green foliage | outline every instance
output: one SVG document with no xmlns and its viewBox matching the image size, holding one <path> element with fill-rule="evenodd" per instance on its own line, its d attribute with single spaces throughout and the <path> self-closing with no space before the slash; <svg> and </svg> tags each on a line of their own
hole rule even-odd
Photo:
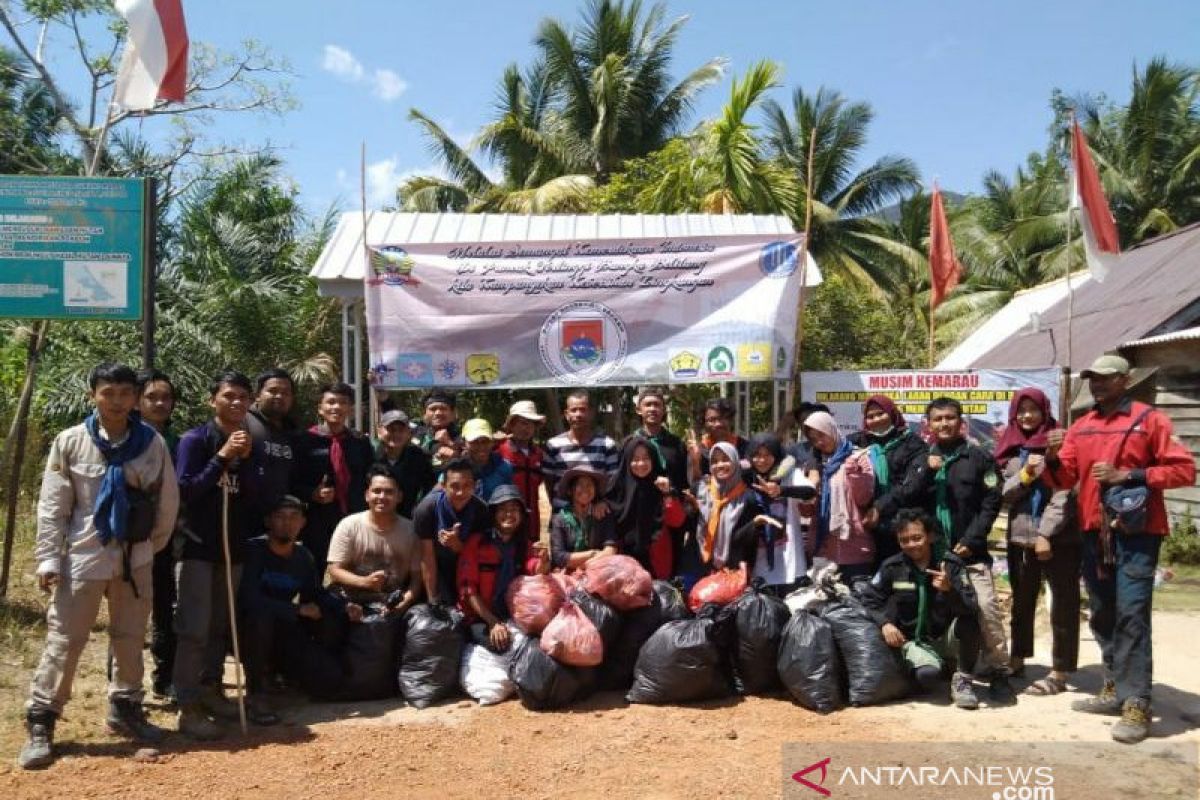
<svg viewBox="0 0 1200 800">
<path fill-rule="evenodd" d="M 824 282 L 812 292 L 811 298 L 806 305 L 801 361 L 803 370 L 846 370 L 914 367 L 924 363 L 927 339 L 922 330 L 905 331 L 900 317 L 887 302 L 879 299 L 857 285 L 853 280 L 835 273 L 826 273 Z"/>
<path fill-rule="evenodd" d="M 1175 564 L 1200 565 L 1200 532 L 1197 528 L 1190 507 L 1185 507 L 1184 511 L 1176 517 L 1172 525 L 1171 533 L 1163 543 L 1162 552 L 1162 560 L 1167 563 Z"/>
</svg>

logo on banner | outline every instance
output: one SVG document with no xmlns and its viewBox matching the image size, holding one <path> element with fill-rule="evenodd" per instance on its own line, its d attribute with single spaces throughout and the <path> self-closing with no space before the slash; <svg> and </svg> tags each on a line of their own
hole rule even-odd
<svg viewBox="0 0 1200 800">
<path fill-rule="evenodd" d="M 458 361 L 450 358 L 445 358 L 437 364 L 437 371 L 440 383 L 453 383 L 458 377 L 462 369 Z"/>
<path fill-rule="evenodd" d="M 798 265 L 798 252 L 796 246 L 789 242 L 778 241 L 769 243 L 760 250 L 759 265 L 764 275 L 771 278 L 788 278 L 795 272 Z"/>
<path fill-rule="evenodd" d="M 371 367 L 370 372 L 369 379 L 371 383 L 378 383 L 388 385 L 390 377 L 396 371 L 392 366 L 385 361 L 382 361 Z"/>
<path fill-rule="evenodd" d="M 690 351 L 685 350 L 678 353 L 669 360 L 670 375 L 672 379 L 693 379 L 698 377 L 703 362 L 700 356 Z"/>
<path fill-rule="evenodd" d="M 578 301 L 559 307 L 544 322 L 539 333 L 539 350 L 544 363 L 554 376 L 568 380 L 582 378 L 602 380 L 612 374 L 622 363 L 627 353 L 628 340 L 624 322 L 606 306 L 588 301 Z"/>
<path fill-rule="evenodd" d="M 741 377 L 750 378 L 763 378 L 770 377 L 772 372 L 771 363 L 771 343 L 760 342 L 738 346 L 738 372 Z"/>
<path fill-rule="evenodd" d="M 434 365 L 432 356 L 427 353 L 402 353 L 396 357 L 396 384 L 402 386 L 433 386 Z"/>
<path fill-rule="evenodd" d="M 733 352 L 726 346 L 718 346 L 711 349 L 708 354 L 706 366 L 707 378 L 718 378 L 735 377 L 735 361 Z"/>
<path fill-rule="evenodd" d="M 473 384 L 484 385 L 495 382 L 500 377 L 500 363 L 499 356 L 493 353 L 469 354 L 466 360 L 466 375 Z"/>
<path fill-rule="evenodd" d="M 370 282 L 373 286 L 381 283 L 388 286 L 419 285 L 419 281 L 411 275 L 415 262 L 402 247 L 396 246 L 384 246 L 379 248 L 369 247 L 369 263 L 375 278 Z"/>
</svg>

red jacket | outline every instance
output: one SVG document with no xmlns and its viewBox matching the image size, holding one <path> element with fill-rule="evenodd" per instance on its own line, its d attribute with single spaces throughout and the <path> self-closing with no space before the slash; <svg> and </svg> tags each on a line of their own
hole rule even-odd
<svg viewBox="0 0 1200 800">
<path fill-rule="evenodd" d="M 539 489 L 543 482 L 542 462 L 543 450 L 532 443 L 527 454 L 512 446 L 511 440 L 505 440 L 496 448 L 499 455 L 513 467 L 513 481 L 520 492 L 529 511 L 527 520 L 529 538 L 531 542 L 539 540 L 541 531 L 540 524 Z"/>
<path fill-rule="evenodd" d="M 1151 410 L 1128 436 L 1118 458 L 1122 438 L 1135 418 L 1147 408 L 1146 404 L 1126 400 L 1107 418 L 1094 408 L 1071 426 L 1056 460 L 1047 458 L 1047 468 L 1043 474 L 1044 482 L 1056 489 L 1070 489 L 1078 483 L 1078 509 L 1081 530 L 1096 531 L 1101 527 L 1101 486 L 1091 475 L 1091 467 L 1097 463 L 1107 463 L 1120 470 L 1135 470 L 1133 482 L 1142 482 L 1151 489 L 1147 522 L 1147 533 L 1167 535 L 1170 531 L 1162 490 L 1193 485 L 1196 472 L 1195 460 L 1186 446 L 1173 436 L 1169 417 L 1157 410 Z"/>
<path fill-rule="evenodd" d="M 504 617 L 492 604 L 501 565 L 501 550 L 489 535 L 477 535 L 469 537 L 458 557 L 457 574 L 457 584 L 459 592 L 459 608 L 463 613 L 467 624 L 479 620 L 467 599 L 472 595 L 478 595 L 493 614 Z M 537 572 L 539 558 L 526 553 L 525 559 L 515 565 L 514 576 L 531 575 Z M 518 544 L 517 551 L 518 559 L 524 548 Z"/>
</svg>

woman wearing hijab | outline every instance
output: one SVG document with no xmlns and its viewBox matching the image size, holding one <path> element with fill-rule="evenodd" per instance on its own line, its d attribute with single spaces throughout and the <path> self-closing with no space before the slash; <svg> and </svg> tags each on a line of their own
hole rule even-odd
<svg viewBox="0 0 1200 800">
<path fill-rule="evenodd" d="M 875 543 L 875 566 L 899 551 L 896 535 L 892 530 L 893 519 L 900 509 L 922 507 L 925 489 L 921 477 L 921 470 L 928 457 L 928 444 L 907 426 L 907 422 L 893 401 L 885 395 L 873 395 L 867 399 L 863 407 L 863 429 L 850 437 L 854 446 L 868 450 L 875 479 L 874 500 L 863 516 L 864 527 L 872 533 Z"/>
<path fill-rule="evenodd" d="M 666 579 L 672 576 L 674 550 L 669 531 L 682 526 L 687 516 L 681 503 L 671 492 L 670 482 L 651 442 L 644 436 L 633 434 L 622 442 L 617 470 L 613 475 L 606 498 L 610 509 L 609 514 L 614 517 L 617 538 L 623 552 L 635 558 L 657 579 Z"/>
<path fill-rule="evenodd" d="M 736 569 L 743 564 L 750 570 L 755 564 L 758 542 L 756 517 L 763 512 L 750 487 L 742 478 L 737 448 L 731 442 L 718 442 L 706 453 L 711 473 L 697 482 L 696 495 L 684 495 L 696 516 L 695 539 L 695 564 L 684 570 L 685 587 L 706 572 L 727 567 Z"/>
<path fill-rule="evenodd" d="M 1008 423 L 997 444 L 995 456 L 1004 476 L 1003 497 L 1008 506 L 1008 562 L 1013 601 L 1011 617 L 1011 667 L 1014 674 L 1022 672 L 1025 659 L 1033 655 L 1034 626 L 1037 604 L 1043 578 L 1049 583 L 1051 597 L 1052 669 L 1048 676 L 1031 684 L 1025 692 L 1037 695 L 1056 695 L 1065 689 L 1067 676 L 1077 668 L 1080 625 L 1081 540 L 1070 510 L 1074 507 L 1068 491 L 1054 491 L 1041 481 L 1048 432 L 1058 427 L 1047 397 L 1038 389 L 1028 388 L 1018 391 L 1011 400 Z"/>
<path fill-rule="evenodd" d="M 874 539 L 864 526 L 864 516 L 874 497 L 874 476 L 869 451 L 855 448 L 851 441 L 842 435 L 832 415 L 825 412 L 815 412 L 804 421 L 803 432 L 813 448 L 814 460 L 812 467 L 818 489 L 814 512 L 814 550 L 817 557 L 825 558 L 838 565 L 840 577 L 848 585 L 872 575 L 875 552 Z"/>
<path fill-rule="evenodd" d="M 766 522 L 761 527 L 753 576 L 764 578 L 769 589 L 781 598 L 795 589 L 799 580 L 808 571 L 805 553 L 804 530 L 801 525 L 801 504 L 816 497 L 815 487 L 795 465 L 795 459 L 790 456 L 785 457 L 781 439 L 773 433 L 760 433 L 751 438 L 746 449 L 751 466 L 743 475 L 766 515 L 777 523 Z"/>
</svg>

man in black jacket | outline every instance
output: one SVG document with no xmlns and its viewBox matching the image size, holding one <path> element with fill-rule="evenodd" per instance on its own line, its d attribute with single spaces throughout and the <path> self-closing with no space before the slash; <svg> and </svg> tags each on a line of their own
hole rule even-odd
<svg viewBox="0 0 1200 800">
<path fill-rule="evenodd" d="M 424 450 L 412 442 L 413 433 L 408 416 L 401 410 L 389 410 L 381 416 L 378 431 L 378 442 L 375 449 L 376 463 L 381 464 L 394 476 L 399 486 L 401 498 L 397 513 L 410 520 L 417 503 L 437 484 L 430 455 Z"/>
<path fill-rule="evenodd" d="M 963 560 L 977 598 L 983 650 L 975 666 L 975 675 L 989 679 L 989 696 L 995 704 L 1011 704 L 1017 701 L 1010 683 L 1005 624 L 996 597 L 987 540 L 1002 504 L 1002 483 L 997 465 L 991 455 L 965 438 L 961 403 L 951 398 L 940 397 L 933 400 L 926 409 L 927 423 L 935 438 L 922 474 L 926 493 L 926 506 L 938 523 L 942 539 L 934 547 L 936 559 L 948 551 Z"/>
<path fill-rule="evenodd" d="M 261 506 L 266 509 L 272 508 L 278 499 L 290 492 L 295 462 L 295 446 L 299 431 L 290 416 L 295 396 L 295 385 L 287 370 L 277 367 L 265 370 L 256 377 L 254 404 L 246 418 L 246 426 L 255 442 L 261 443 L 264 455 Z"/>
<path fill-rule="evenodd" d="M 911 669 L 914 680 L 926 692 L 931 691 L 943 675 L 952 627 L 957 644 L 957 668 L 950 685 L 951 698 L 958 708 L 975 709 L 979 704 L 972 685 L 971 672 L 979 652 L 978 610 L 974 590 L 962 560 L 951 553 L 944 555 L 940 562 L 934 560 L 933 545 L 937 527 L 933 519 L 918 509 L 903 509 L 895 517 L 893 529 L 902 551 L 886 559 L 874 577 L 863 590 L 863 602 L 873 620 L 878 624 L 888 646 L 900 649 L 901 656 Z"/>
</svg>

